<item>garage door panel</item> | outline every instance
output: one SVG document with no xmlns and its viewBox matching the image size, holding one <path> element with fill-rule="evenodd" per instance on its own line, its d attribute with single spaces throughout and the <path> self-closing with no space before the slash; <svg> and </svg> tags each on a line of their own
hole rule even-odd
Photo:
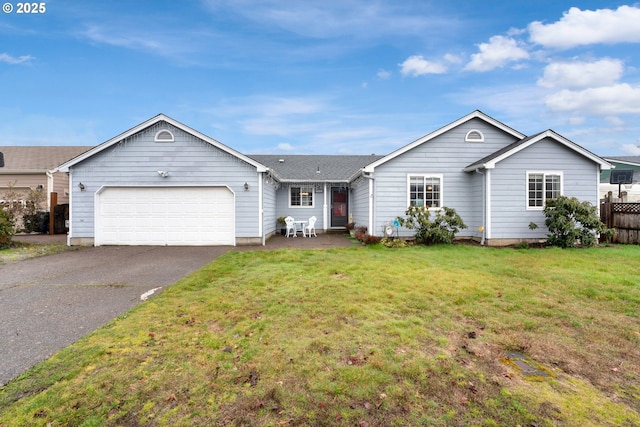
<svg viewBox="0 0 640 427">
<path fill-rule="evenodd" d="M 227 187 L 111 187 L 103 190 L 98 196 L 97 209 L 99 217 L 96 222 L 96 245 L 114 244 L 122 245 L 235 245 L 235 218 L 233 193 Z"/>
</svg>

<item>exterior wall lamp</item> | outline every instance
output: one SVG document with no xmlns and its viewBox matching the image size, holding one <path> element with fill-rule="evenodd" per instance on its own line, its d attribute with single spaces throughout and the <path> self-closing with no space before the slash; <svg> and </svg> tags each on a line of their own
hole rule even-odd
<svg viewBox="0 0 640 427">
<path fill-rule="evenodd" d="M 249 185 L 246 181 L 244 184 L 244 190 L 247 191 L 249 190 Z"/>
<path fill-rule="evenodd" d="M 85 187 L 86 188 L 84 184 L 81 181 L 78 185 L 78 186 L 80 190 L 81 191 L 85 191 Z"/>
</svg>

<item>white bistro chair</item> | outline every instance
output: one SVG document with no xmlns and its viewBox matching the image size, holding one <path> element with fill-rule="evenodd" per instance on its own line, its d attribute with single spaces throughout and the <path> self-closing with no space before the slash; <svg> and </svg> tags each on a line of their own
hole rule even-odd
<svg viewBox="0 0 640 427">
<path fill-rule="evenodd" d="M 305 237 L 309 237 L 313 236 L 317 237 L 317 236 L 315 228 L 315 224 L 317 220 L 316 216 L 313 216 L 309 218 L 308 223 L 303 229 L 303 236 Z"/>
<path fill-rule="evenodd" d="M 297 229 L 294 218 L 290 216 L 285 217 L 286 231 L 286 238 L 290 237 L 290 234 L 293 234 L 293 237 L 297 237 Z"/>
</svg>

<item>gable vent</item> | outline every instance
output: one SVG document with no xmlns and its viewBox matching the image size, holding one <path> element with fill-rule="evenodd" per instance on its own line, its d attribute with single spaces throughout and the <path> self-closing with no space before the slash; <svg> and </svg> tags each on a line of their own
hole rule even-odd
<svg viewBox="0 0 640 427">
<path fill-rule="evenodd" d="M 166 130 L 161 130 L 156 133 L 154 140 L 156 142 L 174 142 L 174 136 L 170 131 Z"/>
<path fill-rule="evenodd" d="M 477 130 L 471 130 L 466 134 L 465 138 L 465 142 L 484 142 L 484 136 L 481 131 Z"/>
</svg>

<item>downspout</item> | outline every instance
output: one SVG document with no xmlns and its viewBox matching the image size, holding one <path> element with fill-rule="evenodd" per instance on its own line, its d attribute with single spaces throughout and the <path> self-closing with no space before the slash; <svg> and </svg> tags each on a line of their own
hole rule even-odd
<svg viewBox="0 0 640 427">
<path fill-rule="evenodd" d="M 369 200 L 368 207 L 369 210 L 368 215 L 368 227 L 369 233 L 373 235 L 374 214 L 373 203 L 374 187 L 373 189 L 374 182 L 373 173 L 368 173 L 363 171 L 363 177 L 369 180 L 369 187 L 368 196 Z"/>
<path fill-rule="evenodd" d="M 261 235 L 262 242 L 262 246 L 266 246 L 266 236 L 264 230 L 264 205 L 263 207 L 264 199 L 263 194 L 264 188 L 263 190 L 264 182 L 264 173 L 258 173 L 258 178 L 259 204 L 258 202 L 259 208 L 259 235 Z"/>
<path fill-rule="evenodd" d="M 487 204 L 486 197 L 486 178 L 485 173 L 481 172 L 479 168 L 474 171 L 482 176 L 482 232 L 480 245 L 485 245 L 486 219 L 486 202 Z"/>
<path fill-rule="evenodd" d="M 47 209 L 50 213 L 52 207 L 51 206 L 51 193 L 53 192 L 53 188 L 54 184 L 53 174 L 51 170 L 47 170 L 46 172 L 47 180 Z"/>
</svg>

